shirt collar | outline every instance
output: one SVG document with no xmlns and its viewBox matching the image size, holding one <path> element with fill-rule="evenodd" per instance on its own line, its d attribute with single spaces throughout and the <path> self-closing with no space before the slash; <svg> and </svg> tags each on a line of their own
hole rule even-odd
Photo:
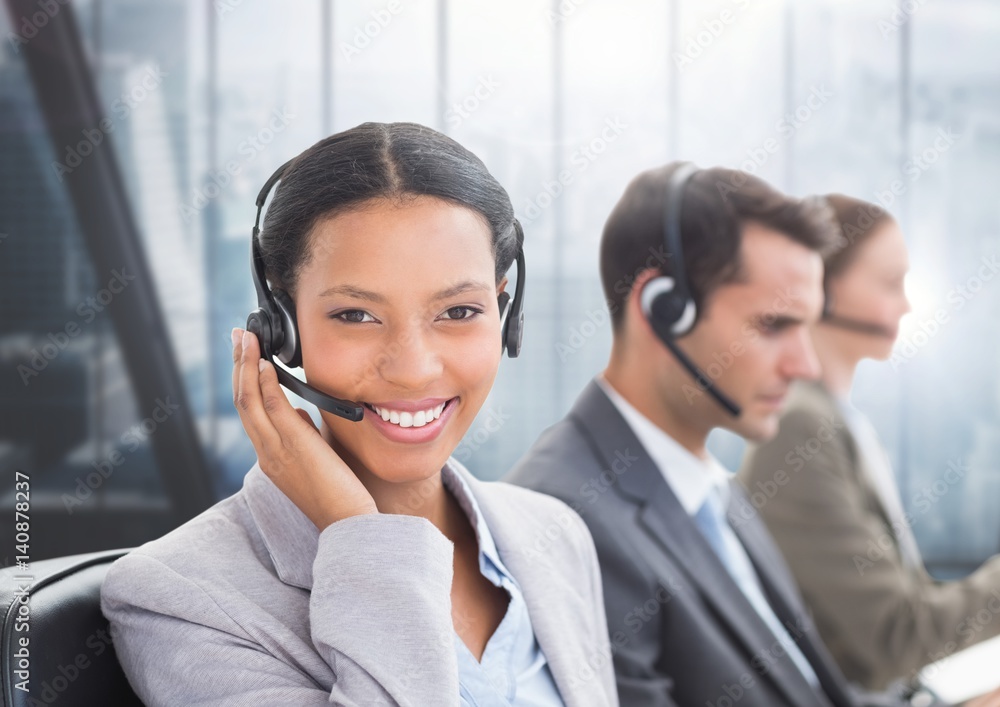
<svg viewBox="0 0 1000 707">
<path fill-rule="evenodd" d="M 485 563 L 490 562 L 497 571 L 513 583 L 517 584 L 501 560 L 492 535 L 482 514 L 478 503 L 468 483 L 453 466 L 459 463 L 454 460 L 450 459 L 441 470 L 443 484 L 452 494 L 468 518 L 476 534 L 479 551 L 479 564 L 481 573 L 488 578 L 492 575 Z"/>
<path fill-rule="evenodd" d="M 241 493 L 279 577 L 285 583 L 311 590 L 313 582 L 312 567 L 318 550 L 319 532 L 315 525 L 272 481 L 256 462 L 246 475 Z M 495 566 L 496 570 L 515 584 L 512 576 L 500 559 L 497 548 L 472 489 L 477 480 L 456 460 L 449 457 L 441 471 L 443 484 L 449 489 L 472 524 L 476 534 L 479 548 L 480 570 L 484 572 L 487 561 Z"/>
<path fill-rule="evenodd" d="M 729 505 L 729 481 L 731 475 L 710 452 L 707 459 L 701 459 L 693 454 L 629 403 L 603 376 L 599 375 L 595 380 L 618 410 L 662 474 L 685 511 L 692 517 L 697 513 L 713 489 L 719 496 L 723 509 Z"/>
</svg>

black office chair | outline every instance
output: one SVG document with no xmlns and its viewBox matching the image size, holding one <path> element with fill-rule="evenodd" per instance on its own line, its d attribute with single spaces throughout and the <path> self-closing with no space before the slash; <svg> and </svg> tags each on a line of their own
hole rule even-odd
<svg viewBox="0 0 1000 707">
<path fill-rule="evenodd" d="M 16 566 L 0 569 L 0 607 L 3 611 L 0 653 L 2 660 L 0 707 L 28 707 L 32 704 L 48 704 L 54 701 L 61 707 L 112 705 L 116 707 L 143 706 L 132 690 L 117 660 L 108 625 L 100 610 L 100 588 L 110 564 L 129 551 L 124 549 L 69 556 L 30 563 L 28 571 L 18 570 Z M 19 663 L 20 637 L 29 638 L 29 692 L 17 688 Z M 29 631 L 18 631 L 18 618 L 22 610 L 21 591 L 29 583 Z M 34 577 L 30 583 L 20 582 L 14 578 L 26 575 Z"/>
</svg>

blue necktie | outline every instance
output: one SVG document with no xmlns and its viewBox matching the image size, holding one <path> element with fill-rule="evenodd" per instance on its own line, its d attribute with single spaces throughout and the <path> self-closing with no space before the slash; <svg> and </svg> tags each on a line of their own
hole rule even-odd
<svg viewBox="0 0 1000 707">
<path fill-rule="evenodd" d="M 758 576 L 745 549 L 726 520 L 718 490 L 713 488 L 694 517 L 695 522 L 718 556 L 737 585 L 761 618 L 781 644 L 785 651 L 809 683 L 815 688 L 820 688 L 819 680 L 808 661 L 774 612 L 762 590 Z"/>
</svg>

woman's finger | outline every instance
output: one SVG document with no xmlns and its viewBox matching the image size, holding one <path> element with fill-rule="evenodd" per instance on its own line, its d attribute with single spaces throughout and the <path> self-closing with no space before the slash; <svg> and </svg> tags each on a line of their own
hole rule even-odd
<svg viewBox="0 0 1000 707">
<path fill-rule="evenodd" d="M 305 427 L 278 382 L 278 374 L 273 364 L 261 358 L 259 353 L 260 347 L 256 337 L 251 335 L 252 340 L 247 343 L 249 351 L 244 365 L 245 369 L 244 379 L 254 390 L 259 398 L 259 414 L 255 413 L 257 429 L 265 429 L 265 443 L 269 442 L 275 446 L 271 450 L 272 455 L 281 451 L 291 451 L 297 453 L 301 450 L 302 445 L 316 428 L 309 421 L 309 428 Z M 281 463 L 275 458 L 274 463 Z"/>
<path fill-rule="evenodd" d="M 320 433 L 311 417 L 307 411 L 301 408 L 295 408 L 295 412 L 306 422 L 318 433 Z"/>
<path fill-rule="evenodd" d="M 305 427 L 302 420 L 290 403 L 279 383 L 274 365 L 262 359 L 258 376 L 262 407 L 271 423 L 279 435 L 282 443 L 285 447 L 294 449 L 305 434 L 309 434 L 310 430 Z M 307 414 L 306 419 L 310 427 L 315 430 Z"/>
<path fill-rule="evenodd" d="M 240 366 L 242 358 L 242 338 L 243 330 L 235 327 L 232 331 L 233 358 L 232 386 L 234 405 L 235 407 L 239 388 L 239 380 Z"/>
<path fill-rule="evenodd" d="M 253 443 L 259 457 L 269 455 L 280 449 L 281 441 L 280 436 L 264 409 L 259 382 L 258 362 L 260 358 L 257 336 L 244 330 L 242 338 L 242 350 L 238 364 L 235 405 L 245 428 Z"/>
</svg>

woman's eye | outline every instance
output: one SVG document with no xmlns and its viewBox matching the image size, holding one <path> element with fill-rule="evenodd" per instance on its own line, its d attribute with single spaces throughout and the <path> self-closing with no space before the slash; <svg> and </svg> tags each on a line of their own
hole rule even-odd
<svg viewBox="0 0 1000 707">
<path fill-rule="evenodd" d="M 467 306 L 457 306 L 448 309 L 445 313 L 445 318 L 454 320 L 461 319 L 468 319 L 482 313 L 482 310 Z"/>
<path fill-rule="evenodd" d="M 331 318 L 337 319 L 349 323 L 364 323 L 368 321 L 376 321 L 368 313 L 361 310 L 347 310 L 331 315 Z"/>
</svg>

